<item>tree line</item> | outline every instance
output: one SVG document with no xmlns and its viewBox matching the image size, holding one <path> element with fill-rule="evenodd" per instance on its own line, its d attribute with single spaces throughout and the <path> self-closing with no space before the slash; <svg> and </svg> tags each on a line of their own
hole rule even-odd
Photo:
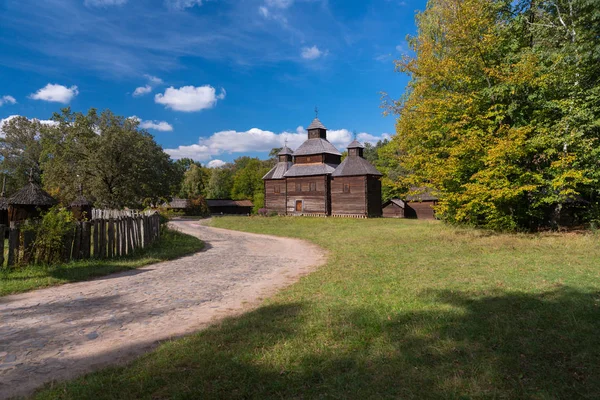
<svg viewBox="0 0 600 400">
<path fill-rule="evenodd" d="M 418 32 L 408 40 L 413 53 L 396 61 L 397 70 L 410 75 L 411 80 L 404 97 L 385 104 L 389 111 L 397 114 L 396 135 L 380 152 L 390 172 L 383 180 L 392 195 L 403 195 L 415 187 L 430 187 L 439 193 L 438 215 L 445 221 L 502 230 L 532 230 L 569 224 L 597 223 L 600 216 L 599 188 L 600 164 L 600 8 L 595 0 L 429 0 L 426 9 L 416 17 Z"/>
</svg>

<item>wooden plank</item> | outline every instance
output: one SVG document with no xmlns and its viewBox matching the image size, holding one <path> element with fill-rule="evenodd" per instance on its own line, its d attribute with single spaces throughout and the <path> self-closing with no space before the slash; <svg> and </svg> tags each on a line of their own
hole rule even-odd
<svg viewBox="0 0 600 400">
<path fill-rule="evenodd" d="M 6 225 L 2 224 L 0 224 L 0 268 L 1 270 L 4 266 L 5 258 L 4 254 L 5 246 L 5 239 Z"/>
<path fill-rule="evenodd" d="M 15 265 L 18 261 L 19 241 L 20 233 L 18 224 L 14 222 L 10 222 L 9 241 L 9 247 L 7 263 L 8 267 Z"/>
<path fill-rule="evenodd" d="M 115 253 L 115 225 L 114 221 L 111 217 L 108 222 L 107 231 L 107 257 L 110 258 L 114 257 Z"/>
<path fill-rule="evenodd" d="M 74 239 L 74 230 L 70 230 L 65 236 L 63 239 L 63 241 L 62 260 L 66 262 L 70 261 L 72 256 L 72 252 Z"/>
<path fill-rule="evenodd" d="M 72 256 L 72 260 L 77 260 L 81 258 L 81 230 L 82 232 L 81 222 L 76 222 L 74 241 Z"/>
<path fill-rule="evenodd" d="M 106 222 L 104 219 L 100 219 L 98 228 L 99 230 L 99 237 L 98 244 L 99 250 L 98 254 L 99 258 L 105 258 L 106 256 Z"/>
<path fill-rule="evenodd" d="M 35 239 L 35 231 L 28 229 L 23 231 L 23 255 L 22 264 L 27 265 L 33 262 L 34 247 L 33 247 Z"/>
<path fill-rule="evenodd" d="M 126 254 L 126 250 L 123 246 L 123 240 L 124 234 L 122 224 L 123 226 L 123 219 L 119 217 L 115 221 L 115 256 L 118 257 L 122 256 Z"/>
<path fill-rule="evenodd" d="M 91 241 L 91 224 L 89 221 L 85 221 L 82 223 L 81 246 L 81 257 L 84 259 L 90 259 Z"/>
</svg>

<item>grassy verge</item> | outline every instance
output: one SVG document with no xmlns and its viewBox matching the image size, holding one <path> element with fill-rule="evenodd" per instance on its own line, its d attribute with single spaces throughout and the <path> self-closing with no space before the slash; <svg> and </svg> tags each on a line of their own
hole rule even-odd
<svg viewBox="0 0 600 400">
<path fill-rule="evenodd" d="M 125 270 L 138 268 L 150 264 L 176 258 L 199 251 L 203 248 L 203 242 L 195 237 L 171 230 L 167 230 L 162 236 L 160 242 L 153 245 L 132 255 L 119 258 L 103 260 L 92 259 L 76 261 L 61 265 L 49 266 L 42 266 L 38 265 L 8 269 L 0 267 L 0 296 L 71 282 L 82 281 Z"/>
<path fill-rule="evenodd" d="M 125 367 L 111 368 L 38 392 L 37 397 L 43 399 L 263 398 L 452 399 L 486 398 L 521 399 L 600 398 L 600 241 L 597 235 L 552 234 L 538 235 L 499 235 L 418 221 L 299 218 L 249 218 L 227 217 L 214 220 L 215 226 L 309 239 L 332 252 L 327 264 L 252 312 L 228 320 L 201 333 L 169 343 Z"/>
</svg>

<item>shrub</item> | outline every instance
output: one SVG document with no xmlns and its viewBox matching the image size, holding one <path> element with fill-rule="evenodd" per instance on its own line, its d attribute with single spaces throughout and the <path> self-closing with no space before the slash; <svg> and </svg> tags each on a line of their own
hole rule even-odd
<svg viewBox="0 0 600 400">
<path fill-rule="evenodd" d="M 260 216 L 265 216 L 265 217 L 269 215 L 269 213 L 267 209 L 265 208 L 260 208 L 259 210 L 258 208 L 257 214 Z"/>
<path fill-rule="evenodd" d="M 191 206 L 188 210 L 188 215 L 205 217 L 210 215 L 210 211 L 206 201 L 203 196 L 198 196 L 190 199 Z"/>
<path fill-rule="evenodd" d="M 264 197 L 264 193 L 262 192 L 258 192 L 254 194 L 253 203 L 253 214 L 257 214 L 259 210 L 264 208 L 265 206 Z"/>
<path fill-rule="evenodd" d="M 23 234 L 26 235 L 32 232 L 34 236 L 33 247 L 32 261 L 42 264 L 51 264 L 65 261 L 65 245 L 66 239 L 72 235 L 75 227 L 75 221 L 72 213 L 68 210 L 63 208 L 54 207 L 42 215 L 41 219 L 37 220 L 30 220 L 22 225 Z"/>
</svg>

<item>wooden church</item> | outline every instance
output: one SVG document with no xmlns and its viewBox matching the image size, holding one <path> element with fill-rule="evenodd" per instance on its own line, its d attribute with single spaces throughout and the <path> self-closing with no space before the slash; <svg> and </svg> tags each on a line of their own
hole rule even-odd
<svg viewBox="0 0 600 400">
<path fill-rule="evenodd" d="M 342 155 L 327 139 L 327 129 L 316 117 L 308 128 L 308 138 L 295 152 L 285 146 L 278 155 L 278 163 L 263 177 L 265 190 L 265 209 L 284 215 L 334 216 L 347 217 L 380 217 L 382 213 L 380 172 L 363 157 L 363 147 L 356 139 L 348 147 L 348 156 L 342 161 Z"/>
</svg>

